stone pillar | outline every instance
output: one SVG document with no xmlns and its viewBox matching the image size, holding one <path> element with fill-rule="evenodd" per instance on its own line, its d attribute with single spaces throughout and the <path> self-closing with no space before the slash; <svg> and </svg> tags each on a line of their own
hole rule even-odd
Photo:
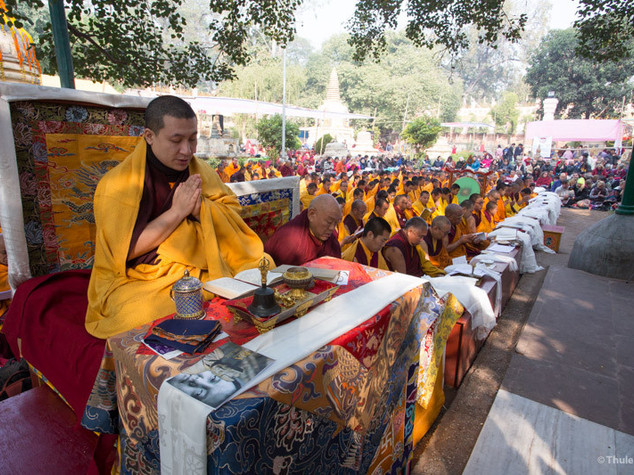
<svg viewBox="0 0 634 475">
<path fill-rule="evenodd" d="M 554 116 L 558 103 L 558 99 L 554 97 L 549 97 L 543 101 L 543 111 L 544 109 L 543 117 L 542 121 L 550 121 L 554 120 Z"/>
<path fill-rule="evenodd" d="M 625 186 L 623 191 L 621 203 L 619 207 L 616 211 L 616 214 L 621 215 L 627 215 L 631 216 L 634 215 L 634 173 L 632 165 L 632 156 L 630 156 L 630 160 L 628 174 L 627 174 Z"/>
<path fill-rule="evenodd" d="M 568 267 L 586 271 L 593 274 L 625 280 L 634 280 L 634 173 L 631 160 L 621 204 L 614 215 L 609 216 L 583 231 L 577 237 L 569 259 Z"/>
</svg>

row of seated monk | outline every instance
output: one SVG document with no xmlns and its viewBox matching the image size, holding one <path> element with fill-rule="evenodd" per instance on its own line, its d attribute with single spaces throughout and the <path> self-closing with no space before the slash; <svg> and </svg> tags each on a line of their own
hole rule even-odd
<svg viewBox="0 0 634 475">
<path fill-rule="evenodd" d="M 373 201 L 372 212 L 366 217 L 369 201 L 339 197 L 324 192 L 313 198 L 304 211 L 276 231 L 265 246 L 260 238 L 241 218 L 239 202 L 234 194 L 207 163 L 194 157 L 197 143 L 197 123 L 195 113 L 186 102 L 174 96 L 162 96 L 152 101 L 146 108 L 144 138 L 129 156 L 102 177 L 93 198 L 96 229 L 94 262 L 87 289 L 86 330 L 96 338 L 106 338 L 150 322 L 175 311 L 169 290 L 186 272 L 204 281 L 234 275 L 243 270 L 256 267 L 264 254 L 271 259 L 271 266 L 283 264 L 299 265 L 322 256 L 332 256 L 416 276 L 445 274 L 443 270 L 453 256 L 476 254 L 487 242 L 475 243 L 473 237 L 478 225 L 469 204 L 446 204 L 441 216 L 437 209 L 428 209 L 422 192 L 413 206 L 407 195 L 397 196 L 389 204 L 382 190 L 365 199 Z M 493 190 L 488 197 L 490 201 L 482 212 L 481 224 L 496 214 L 497 191 Z M 485 201 L 475 195 L 473 203 L 476 210 Z"/>
<path fill-rule="evenodd" d="M 306 208 L 303 214 L 277 232 L 265 246 L 274 259 L 300 265 L 304 256 L 318 257 L 325 255 L 339 256 L 338 243 L 344 259 L 417 276 L 425 275 L 436 276 L 444 274 L 443 269 L 456 257 L 464 256 L 469 260 L 488 246 L 490 242 L 480 237 L 492 231 L 499 222 L 516 213 L 525 206 L 534 195 L 529 188 L 521 189 L 517 199 L 514 192 L 520 184 L 509 186 L 501 182 L 484 197 L 476 192 L 458 205 L 457 195 L 461 187 L 455 184 L 450 188 L 426 190 L 417 186 L 416 180 L 404 183 L 398 193 L 393 183 L 389 184 L 389 177 L 374 179 L 367 184 L 362 180 L 354 190 L 350 190 L 347 177 L 343 175 L 333 186 L 332 177 L 326 174 L 317 193 L 313 175 L 308 177 L 302 201 Z M 297 241 L 302 234 L 313 239 L 303 239 L 301 248 L 288 248 L 284 243 Z M 327 223 L 331 225 L 326 231 L 319 229 Z M 339 211 L 330 197 L 336 197 Z M 306 251 L 312 241 L 313 251 Z M 377 189 L 380 185 L 387 188 Z"/>
<path fill-rule="evenodd" d="M 305 174 L 300 182 L 300 189 L 302 208 L 306 209 L 314 197 L 323 194 L 330 194 L 345 201 L 344 217 L 349 211 L 350 202 L 360 199 L 366 202 L 367 208 L 371 211 L 380 192 L 387 192 L 387 202 L 392 203 L 397 195 L 406 195 L 410 202 L 404 211 L 411 217 L 415 211 L 418 216 L 426 208 L 432 213 L 431 217 L 444 214 L 444 210 L 449 203 L 459 204 L 458 194 L 465 196 L 471 195 L 457 183 L 450 184 L 450 176 L 443 172 L 416 170 L 409 166 L 391 171 L 383 170 L 373 171 L 365 170 L 361 172 L 357 170 L 335 174 L 326 171 L 321 176 L 317 173 Z M 529 199 L 535 195 L 533 191 L 535 184 L 532 178 L 505 177 L 496 171 L 490 181 L 487 177 L 481 178 L 481 188 L 484 196 L 493 191 L 497 191 L 498 209 L 495 216 L 495 221 L 499 222 L 528 204 Z"/>
</svg>

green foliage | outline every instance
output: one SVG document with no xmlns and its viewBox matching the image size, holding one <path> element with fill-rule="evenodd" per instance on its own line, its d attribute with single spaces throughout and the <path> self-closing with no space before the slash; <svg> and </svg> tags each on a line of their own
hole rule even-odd
<svg viewBox="0 0 634 475">
<path fill-rule="evenodd" d="M 437 47 L 445 48 L 450 54 L 455 55 L 469 46 L 467 27 L 472 24 L 478 31 L 478 42 L 494 45 L 499 37 L 515 41 L 519 39 L 527 19 L 526 13 L 511 17 L 503 10 L 505 0 L 456 0 L 409 2 L 407 4 L 402 0 L 384 1 L 378 2 L 374 0 L 358 0 L 353 18 L 349 22 L 347 27 L 351 34 L 349 42 L 355 48 L 354 59 L 362 61 L 370 55 L 376 59 L 387 50 L 386 29 L 396 28 L 399 15 L 405 9 L 407 17 L 406 35 L 416 46 L 431 49 Z"/>
<path fill-rule="evenodd" d="M 334 138 L 329 134 L 325 134 L 316 141 L 314 146 L 313 149 L 316 153 L 320 155 L 323 154 L 327 144 L 333 142 Z"/>
<path fill-rule="evenodd" d="M 257 135 L 257 121 L 254 116 L 245 114 L 234 114 L 232 117 L 235 129 L 239 134 L 239 138 L 245 141 L 250 138 L 255 138 Z"/>
<path fill-rule="evenodd" d="M 442 130 L 440 123 L 437 119 L 429 117 L 420 117 L 409 123 L 401 135 L 406 140 L 410 143 L 413 144 L 417 152 L 419 152 L 427 148 L 435 143 L 439 134 Z"/>
<path fill-rule="evenodd" d="M 269 118 L 263 118 L 257 123 L 258 138 L 266 150 L 270 158 L 275 159 L 280 156 L 282 144 L 282 117 L 279 115 L 275 115 Z M 300 148 L 301 143 L 298 137 L 299 133 L 299 127 L 294 123 L 286 120 L 286 149 L 289 150 Z"/>
<path fill-rule="evenodd" d="M 633 42 L 634 34 L 634 3 L 630 0 L 579 0 L 578 14 L 579 18 L 573 25 L 578 32 L 579 43 L 577 51 L 580 56 L 601 61 L 610 60 L 619 60 L 625 58 L 631 58 L 634 54 Z"/>
<path fill-rule="evenodd" d="M 204 36 L 186 36 L 187 22 L 182 10 L 191 3 L 183 0 L 103 0 L 92 2 L 81 0 L 65 0 L 65 5 L 74 65 L 76 75 L 97 81 L 110 80 L 126 86 L 147 86 L 155 84 L 183 85 L 194 87 L 201 81 L 217 81 L 233 77 L 235 65 L 245 65 L 249 59 L 248 48 L 249 32 L 254 28 L 260 28 L 264 35 L 284 44 L 293 38 L 295 9 L 302 0 L 286 0 L 275 2 L 267 0 L 211 0 L 208 9 L 191 20 L 203 25 Z M 54 57 L 54 46 L 50 21 L 46 23 L 35 49 L 39 58 Z M 16 18 L 15 25 L 20 26 L 30 18 L 17 8 L 18 0 L 6 0 L 8 15 Z M 48 8 L 43 0 L 31 0 L 31 9 L 42 10 Z M 55 73 L 57 65 L 51 60 L 43 72 Z"/>
<path fill-rule="evenodd" d="M 406 109 L 409 118 L 426 113 L 439 116 L 443 121 L 454 121 L 461 104 L 462 84 L 459 80 L 450 85 L 446 74 L 438 65 L 431 52 L 419 50 L 401 33 L 388 35 L 388 51 L 380 64 L 371 63 L 360 65 L 353 62 L 354 49 L 348 44 L 346 35 L 337 35 L 325 42 L 320 53 L 313 53 L 306 49 L 302 50 L 306 56 L 295 55 L 295 59 L 287 64 L 287 103 L 316 109 L 324 100 L 331 69 L 336 66 L 339 79 L 341 99 L 351 111 L 376 117 L 375 125 L 385 134 L 401 130 Z M 219 83 L 219 95 L 280 102 L 282 97 L 282 66 L 278 51 L 274 57 L 266 48 L 260 48 L 254 60 L 249 64 L 237 69 L 237 79 Z M 368 127 L 367 121 L 360 121 L 355 127 Z M 381 134 L 375 134 L 376 140 Z"/>
<path fill-rule="evenodd" d="M 292 64 L 307 65 L 306 88 L 312 90 L 325 86 L 330 64 L 354 63 L 368 57 L 377 58 L 403 45 L 432 48 L 450 58 L 444 66 L 464 80 L 467 93 L 476 97 L 490 97 L 509 85 L 511 62 L 525 60 L 526 53 L 537 45 L 547 23 L 547 0 L 524 2 L 517 0 L 458 0 L 390 1 L 358 0 L 354 16 L 346 26 L 351 36 L 326 46 L 322 54 L 310 64 L 310 46 L 305 40 L 288 43 L 293 39 L 295 15 L 302 0 L 210 0 L 208 5 L 198 0 L 65 0 L 76 75 L 97 81 L 108 80 L 126 86 L 170 85 L 199 86 L 210 90 L 219 81 L 234 77 L 262 45 L 273 39 L 272 51 L 276 44 L 289 44 L 288 57 Z M 579 33 L 578 53 L 584 56 L 603 60 L 631 57 L 634 32 L 634 2 L 627 0 L 579 0 L 578 19 L 574 24 Z M 6 0 L 8 17 L 14 17 L 16 27 L 26 26 L 37 38 L 36 51 L 46 73 L 55 73 L 54 48 L 46 0 Z M 388 30 L 395 29 L 401 12 L 408 18 L 405 33 L 394 41 Z M 445 121 L 451 114 L 451 106 L 443 103 L 441 115 Z M 317 96 L 310 94 L 306 100 L 313 108 Z M 521 34 L 523 47 L 515 48 Z M 416 60 L 418 52 L 410 56 Z"/>
<path fill-rule="evenodd" d="M 466 160 L 471 155 L 473 155 L 473 151 L 469 150 L 461 150 L 460 152 L 456 152 L 458 153 L 452 155 L 454 158 L 454 160 L 458 161 L 460 157 Z"/>
<path fill-rule="evenodd" d="M 507 91 L 503 93 L 502 98 L 491 110 L 496 126 L 496 133 L 512 134 L 515 132 L 518 122 L 520 112 L 517 107 L 519 100 L 516 93 Z"/>
<path fill-rule="evenodd" d="M 549 91 L 553 91 L 559 102 L 557 109 L 558 116 L 565 112 L 567 118 L 606 118 L 617 117 L 621 110 L 623 98 L 632 92 L 633 87 L 629 79 L 632 75 L 634 60 L 626 59 L 616 62 L 603 62 L 578 56 L 578 41 L 576 32 L 572 29 L 551 31 L 544 39 L 532 58 L 525 80 L 529 84 L 534 95 L 542 100 L 547 97 Z"/>
<path fill-rule="evenodd" d="M 258 158 L 248 157 L 238 157 L 238 164 L 241 166 L 245 165 L 248 163 L 252 163 L 264 161 Z M 213 168 L 217 168 L 220 163 L 224 158 L 212 157 L 204 157 L 203 159 Z"/>
<path fill-rule="evenodd" d="M 282 61 L 281 56 L 271 57 L 268 51 L 260 50 L 252 61 L 248 65 L 236 68 L 236 79 L 231 81 L 223 81 L 218 86 L 218 95 L 222 96 L 246 98 L 260 101 L 281 103 L 283 94 Z M 287 103 L 298 104 L 302 102 L 303 91 L 306 83 L 306 77 L 305 68 L 299 64 L 290 64 L 287 58 L 287 91 Z"/>
</svg>

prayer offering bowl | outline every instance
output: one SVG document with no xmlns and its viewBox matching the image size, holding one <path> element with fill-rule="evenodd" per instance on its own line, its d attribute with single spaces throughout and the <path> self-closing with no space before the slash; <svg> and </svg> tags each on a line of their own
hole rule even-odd
<svg viewBox="0 0 634 475">
<path fill-rule="evenodd" d="M 305 267 L 291 267 L 282 276 L 284 283 L 292 289 L 288 293 L 296 302 L 306 298 L 306 290 L 310 287 L 313 282 L 313 277 L 311 272 Z"/>
</svg>

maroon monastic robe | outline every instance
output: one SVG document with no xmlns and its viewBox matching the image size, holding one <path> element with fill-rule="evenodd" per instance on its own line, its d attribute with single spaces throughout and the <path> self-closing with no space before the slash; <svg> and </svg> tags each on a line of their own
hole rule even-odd
<svg viewBox="0 0 634 475">
<path fill-rule="evenodd" d="M 385 245 L 385 247 L 395 247 L 400 250 L 404 258 L 406 266 L 406 274 L 418 277 L 423 276 L 423 272 L 419 255 L 415 247 L 410 244 L 403 229 L 400 229 Z"/>
<path fill-rule="evenodd" d="M 265 250 L 274 260 L 277 265 L 287 264 L 290 265 L 300 265 L 320 257 L 327 256 L 341 258 L 341 249 L 335 232 L 326 241 L 322 242 L 312 235 L 309 229 L 309 223 L 307 214 L 308 210 L 305 210 L 283 226 L 278 229 L 265 244 Z"/>
</svg>

